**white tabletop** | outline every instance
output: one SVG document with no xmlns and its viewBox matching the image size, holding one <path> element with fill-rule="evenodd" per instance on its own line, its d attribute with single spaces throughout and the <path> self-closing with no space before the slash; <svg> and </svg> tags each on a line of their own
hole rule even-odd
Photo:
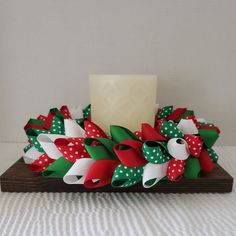
<svg viewBox="0 0 236 236">
<path fill-rule="evenodd" d="M 24 193 L 4 193 L 0 192 L 0 236 L 25 236 L 64 235 L 68 236 L 101 235 L 132 235 L 179 235 L 183 236 L 200 235 L 236 235 L 236 193 L 234 189 L 232 193 L 218 194 L 169 194 L 137 193 Z M 6 169 L 21 156 L 24 144 L 2 144 L 0 146 L 1 150 L 0 165 L 0 174 Z M 236 175 L 236 147 L 217 147 L 216 150 L 220 156 L 220 163 L 234 178 Z"/>
</svg>

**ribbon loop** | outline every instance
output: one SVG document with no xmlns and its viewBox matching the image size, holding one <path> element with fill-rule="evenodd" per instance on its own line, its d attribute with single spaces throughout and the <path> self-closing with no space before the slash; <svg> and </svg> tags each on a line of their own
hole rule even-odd
<svg viewBox="0 0 236 236">
<path fill-rule="evenodd" d="M 117 156 L 123 165 L 127 166 L 128 167 L 134 167 L 141 166 L 147 163 L 146 159 L 143 157 L 142 152 L 142 142 L 134 140 L 126 140 L 115 145 L 114 150 Z"/>
<path fill-rule="evenodd" d="M 142 146 L 143 154 L 147 161 L 154 164 L 162 164 L 169 161 L 172 158 L 168 155 L 167 151 L 167 147 L 165 142 L 150 141 L 146 141 Z"/>
</svg>

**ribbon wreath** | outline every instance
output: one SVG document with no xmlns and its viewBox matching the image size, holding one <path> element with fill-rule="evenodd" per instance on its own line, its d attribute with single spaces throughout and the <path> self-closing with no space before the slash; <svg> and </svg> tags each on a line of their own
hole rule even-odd
<svg viewBox="0 0 236 236">
<path fill-rule="evenodd" d="M 141 130 L 134 133 L 124 127 L 116 125 L 111 125 L 109 134 L 107 134 L 97 125 L 91 121 L 90 116 L 91 108 L 89 104 L 83 111 L 80 107 L 70 109 L 66 106 L 62 106 L 60 109 L 54 108 L 50 110 L 47 116 L 40 115 L 35 119 L 30 119 L 24 128 L 30 144 L 25 147 L 23 156 L 25 163 L 29 165 L 30 170 L 36 172 L 41 172 L 43 176 L 50 178 L 63 178 L 63 181 L 68 184 L 81 184 L 88 188 L 95 188 L 110 185 L 115 188 L 125 187 L 129 187 L 141 182 L 145 188 L 149 188 L 164 181 L 177 181 L 183 177 L 191 179 L 200 177 L 201 172 L 211 172 L 215 164 L 218 160 L 218 156 L 212 148 L 218 137 L 220 132 L 219 128 L 203 119 L 197 119 L 193 111 L 185 108 L 178 108 L 173 111 L 173 106 L 167 106 L 157 111 L 154 127 L 145 123 L 141 124 Z"/>
</svg>

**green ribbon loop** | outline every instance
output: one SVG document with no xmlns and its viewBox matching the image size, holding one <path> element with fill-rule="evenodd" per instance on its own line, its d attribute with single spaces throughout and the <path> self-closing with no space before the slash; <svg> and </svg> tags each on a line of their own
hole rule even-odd
<svg viewBox="0 0 236 236">
<path fill-rule="evenodd" d="M 194 111 L 192 110 L 187 110 L 186 112 L 179 117 L 179 118 L 175 121 L 178 122 L 182 119 L 186 118 L 188 116 L 195 116 L 194 113 Z"/>
<path fill-rule="evenodd" d="M 218 132 L 216 130 L 212 129 L 198 129 L 200 137 L 201 137 L 208 148 L 211 148 L 214 144 L 218 138 L 219 136 Z"/>
<path fill-rule="evenodd" d="M 43 176 L 50 178 L 63 178 L 64 176 L 72 166 L 74 163 L 68 161 L 63 157 L 61 157 L 58 159 L 46 168 L 42 173 Z"/>
<path fill-rule="evenodd" d="M 50 128 L 50 132 L 53 134 L 58 134 L 63 135 L 65 134 L 64 123 L 64 117 L 62 120 L 62 117 L 55 116 L 53 119 L 52 124 Z"/>
<path fill-rule="evenodd" d="M 122 142 L 126 140 L 136 140 L 140 141 L 141 140 L 137 138 L 136 135 L 135 135 L 129 130 L 128 129 L 121 126 L 113 125 L 110 126 L 110 131 L 112 139 L 116 142 Z"/>
<path fill-rule="evenodd" d="M 25 146 L 23 150 L 24 152 L 25 153 L 29 150 L 35 145 L 31 144 L 28 144 L 26 147 Z"/>
<path fill-rule="evenodd" d="M 171 114 L 173 110 L 173 106 L 166 106 L 164 107 L 163 107 L 160 111 L 157 116 L 157 119 L 166 118 Z"/>
<path fill-rule="evenodd" d="M 170 139 L 173 138 L 183 138 L 184 136 L 182 132 L 177 128 L 175 123 L 172 121 L 165 121 L 163 122 L 162 123 L 162 124 L 160 128 L 160 133 L 164 135 L 166 137 Z"/>
<path fill-rule="evenodd" d="M 143 173 L 143 166 L 136 167 L 132 168 L 127 167 L 121 164 L 116 167 L 116 168 L 113 175 L 112 181 L 111 183 L 112 187 L 118 188 L 119 187 L 129 187 L 138 183 L 141 182 Z"/>
<path fill-rule="evenodd" d="M 50 132 L 46 130 L 33 129 L 31 128 L 27 130 L 26 133 L 27 136 L 36 149 L 40 152 L 44 152 L 44 151 L 37 139 L 38 135 L 43 133 L 44 134 L 49 134 Z"/>
<path fill-rule="evenodd" d="M 82 110 L 83 112 L 83 118 L 86 118 L 87 116 L 91 116 L 91 104 L 90 104 Z"/>
<path fill-rule="evenodd" d="M 201 125 L 207 126 L 211 127 L 216 126 L 212 123 L 208 122 L 197 122 Z"/>
<path fill-rule="evenodd" d="M 115 142 L 114 142 L 111 140 L 103 138 L 85 138 L 84 140 L 84 144 L 87 151 L 91 157 L 92 159 L 97 160 L 109 159 L 113 160 L 117 160 L 116 154 L 115 154 L 114 150 Z M 99 145 L 93 145 L 93 142 L 97 142 L 95 141 L 99 142 Z"/>
<path fill-rule="evenodd" d="M 192 156 L 190 156 L 187 160 L 185 164 L 184 171 L 184 177 L 188 179 L 194 179 L 198 178 L 201 170 L 201 165 L 200 167 L 199 159 Z"/>
<path fill-rule="evenodd" d="M 208 153 L 210 157 L 214 163 L 217 163 L 219 158 L 218 154 L 211 148 L 207 148 Z"/>
<path fill-rule="evenodd" d="M 154 164 L 162 164 L 170 160 L 172 158 L 168 155 L 167 148 L 167 143 L 163 142 L 153 141 L 146 141 L 143 145 L 142 147 L 143 153 L 144 156 L 147 161 Z"/>
</svg>

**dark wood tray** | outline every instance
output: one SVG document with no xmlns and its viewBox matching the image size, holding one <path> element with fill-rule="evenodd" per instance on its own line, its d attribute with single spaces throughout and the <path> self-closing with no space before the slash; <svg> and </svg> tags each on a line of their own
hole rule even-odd
<svg viewBox="0 0 236 236">
<path fill-rule="evenodd" d="M 165 182 L 159 185 L 147 189 L 143 188 L 141 184 L 137 185 L 127 188 L 113 188 L 110 186 L 106 186 L 101 188 L 93 189 L 88 189 L 80 185 L 69 185 L 64 183 L 62 179 L 53 178 L 47 178 L 43 177 L 40 173 L 35 173 L 28 170 L 27 166 L 21 158 L 2 174 L 0 178 L 1 184 L 1 188 L 2 192 L 141 192 L 174 193 L 196 193 L 219 192 L 217 193 L 232 192 L 233 180 L 232 176 L 225 171 L 221 166 L 217 164 L 214 170 L 209 174 L 203 174 L 200 178 L 196 179 L 187 179 L 183 178 L 177 182 Z"/>
</svg>

